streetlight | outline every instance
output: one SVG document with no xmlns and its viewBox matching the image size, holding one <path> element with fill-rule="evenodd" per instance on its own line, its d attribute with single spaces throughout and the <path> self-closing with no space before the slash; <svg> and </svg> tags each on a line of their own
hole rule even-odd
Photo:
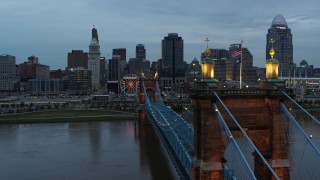
<svg viewBox="0 0 320 180">
<path fill-rule="evenodd" d="M 289 65 L 289 89 L 291 89 L 291 70 L 292 62 L 290 62 Z"/>
<path fill-rule="evenodd" d="M 193 75 L 194 78 L 193 79 L 195 84 L 195 63 L 191 64 L 193 65 L 193 69 L 194 77 Z"/>
</svg>

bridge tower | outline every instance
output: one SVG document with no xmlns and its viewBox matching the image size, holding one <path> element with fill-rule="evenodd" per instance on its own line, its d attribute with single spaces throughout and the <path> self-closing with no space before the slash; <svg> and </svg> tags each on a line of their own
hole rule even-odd
<svg viewBox="0 0 320 180">
<path fill-rule="evenodd" d="M 152 99 L 153 101 L 157 101 L 159 96 L 158 95 L 156 89 L 156 83 L 157 79 L 147 78 L 142 78 L 140 81 L 140 85 L 139 100 L 140 104 L 139 113 L 139 119 L 140 123 L 144 124 L 148 123 L 147 118 L 144 111 L 143 112 L 143 107 L 145 103 L 146 99 L 146 97 L 148 94 L 149 98 L 151 96 L 153 97 L 149 99 Z M 147 93 L 146 95 L 142 84 L 143 82 L 146 90 L 146 94 Z"/>
<path fill-rule="evenodd" d="M 280 93 L 284 90 L 284 82 L 278 80 L 277 65 L 277 61 L 273 58 L 266 61 L 266 80 L 260 82 L 259 88 L 229 89 L 225 88 L 222 84 L 212 80 L 206 80 L 206 74 L 202 74 L 203 79 L 197 82 L 195 88 L 192 92 L 191 96 L 195 109 L 194 129 L 195 135 L 194 142 L 195 140 L 194 163 L 192 169 L 192 178 L 197 180 L 200 179 L 224 179 L 224 166 L 228 160 L 225 158 L 224 154 L 227 148 L 228 144 L 224 144 L 222 131 L 220 128 L 217 113 L 212 106 L 214 102 L 218 107 L 232 133 L 233 138 L 241 138 L 243 135 L 239 129 L 232 120 L 216 97 L 213 92 L 216 92 L 229 110 L 264 157 L 265 157 L 280 179 L 289 179 L 289 163 L 287 150 L 288 144 L 288 138 L 283 132 L 283 119 L 280 109 L 280 102 L 286 100 L 285 96 Z M 272 179 L 271 175 L 262 161 L 258 157 L 256 152 L 253 152 L 254 160 L 254 174 L 259 179 Z M 208 67 L 201 67 L 207 70 Z M 207 66 L 203 62 L 202 66 Z"/>
<path fill-rule="evenodd" d="M 139 118 L 139 123 L 144 124 L 147 122 L 146 116 L 144 110 L 143 112 L 143 108 L 145 103 L 145 98 L 146 98 L 144 93 L 143 84 L 142 86 L 143 81 L 144 80 L 140 79 L 140 85 L 139 100 L 139 106 L 138 110 Z"/>
</svg>

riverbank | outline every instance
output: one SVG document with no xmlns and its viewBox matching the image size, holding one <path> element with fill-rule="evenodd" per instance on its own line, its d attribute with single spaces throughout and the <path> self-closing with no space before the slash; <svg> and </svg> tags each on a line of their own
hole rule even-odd
<svg viewBox="0 0 320 180">
<path fill-rule="evenodd" d="M 62 110 L 48 110 L 32 112 L 23 113 L 6 115 L 0 115 L 0 123 L 45 123 L 68 122 L 79 122 L 98 121 L 123 120 L 135 120 L 135 114 L 126 112 L 117 111 L 97 110 L 70 110 L 64 109 Z"/>
</svg>

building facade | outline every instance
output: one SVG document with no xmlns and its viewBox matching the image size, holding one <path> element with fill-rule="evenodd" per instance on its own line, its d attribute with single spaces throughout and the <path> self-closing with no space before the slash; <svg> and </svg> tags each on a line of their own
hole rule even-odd
<svg viewBox="0 0 320 180">
<path fill-rule="evenodd" d="M 293 72 L 291 70 L 291 75 L 289 74 L 290 76 L 288 77 L 292 76 L 291 77 L 295 76 L 293 77 L 306 78 L 310 78 L 314 77 L 313 72 L 313 65 L 309 65 L 307 61 L 306 60 L 302 60 L 299 65 L 298 67 L 294 67 Z"/>
<path fill-rule="evenodd" d="M 72 50 L 72 52 L 69 52 L 68 55 L 68 68 L 73 68 L 82 67 L 86 69 L 88 69 L 88 53 L 84 52 L 82 51 L 84 50 Z"/>
<path fill-rule="evenodd" d="M 28 81 L 28 85 L 27 89 L 29 92 L 30 93 L 34 95 L 56 95 L 66 91 L 67 82 L 66 80 L 54 79 L 31 79 Z"/>
<path fill-rule="evenodd" d="M 142 59 L 140 60 L 146 59 L 146 50 L 143 44 L 137 44 L 136 47 L 136 59 Z"/>
<path fill-rule="evenodd" d="M 120 73 L 119 71 L 120 75 L 119 73 L 119 78 L 121 78 L 125 75 L 126 61 L 126 48 L 115 48 L 117 49 L 113 49 L 112 57 L 118 57 L 115 59 L 119 59 L 118 66 Z"/>
<path fill-rule="evenodd" d="M 50 70 L 49 66 L 40 64 L 37 64 L 36 69 L 36 79 L 50 79 Z"/>
<path fill-rule="evenodd" d="M 76 94 L 80 95 L 87 94 L 91 89 L 91 71 L 88 70 L 83 68 L 84 67 L 80 67 L 76 68 L 69 68 L 67 74 L 68 72 L 68 90 L 69 94 Z"/>
<path fill-rule="evenodd" d="M 289 77 L 290 68 L 292 68 L 293 58 L 293 50 L 292 35 L 291 30 L 288 26 L 283 16 L 281 15 L 277 15 L 273 20 L 270 29 L 268 29 L 268 33 L 266 36 L 266 59 L 270 59 L 271 58 L 269 53 L 272 47 L 274 48 L 275 54 L 274 59 L 277 59 L 279 62 L 279 76 L 282 77 Z"/>
<path fill-rule="evenodd" d="M 92 39 L 89 46 L 88 65 L 88 70 L 92 71 L 91 72 L 92 91 L 96 91 L 100 89 L 100 47 L 98 37 L 97 31 L 94 27 L 92 30 Z"/>
<path fill-rule="evenodd" d="M 205 52 L 201 53 L 201 60 L 206 59 L 204 58 L 215 59 L 228 59 L 229 57 L 229 51 L 225 49 L 213 49 L 209 48 L 210 54 L 210 56 L 206 57 L 207 56 L 203 53 Z"/>
<path fill-rule="evenodd" d="M 185 81 L 185 76 L 186 64 L 184 61 L 184 51 L 183 38 L 179 37 L 177 33 L 169 33 L 167 37 L 165 37 L 162 41 L 162 60 L 160 66 L 160 81 L 163 87 L 175 88 L 173 86 L 177 84 Z"/>
<path fill-rule="evenodd" d="M 4 54 L 2 55 L 0 55 L 0 91 L 10 91 L 14 90 L 15 86 L 15 85 L 19 80 L 17 76 L 16 75 L 16 61 L 15 56 Z"/>
</svg>

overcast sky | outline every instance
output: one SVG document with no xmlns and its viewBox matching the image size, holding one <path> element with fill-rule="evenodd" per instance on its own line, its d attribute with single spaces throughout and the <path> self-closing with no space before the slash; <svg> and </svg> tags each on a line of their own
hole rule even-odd
<svg viewBox="0 0 320 180">
<path fill-rule="evenodd" d="M 314 0 L 281 0 L 258 1 L 250 0 L 226 0 L 222 1 L 210 0 L 73 0 L 0 0 L 0 54 L 8 54 L 16 56 L 16 64 L 23 63 L 31 54 L 39 57 L 40 63 L 49 65 L 50 69 L 65 68 L 67 64 L 67 53 L 73 50 L 81 49 L 87 52 L 89 43 L 91 39 L 91 30 L 94 24 L 98 31 L 102 56 L 111 57 L 113 48 L 127 48 L 127 60 L 131 57 L 135 57 L 135 45 L 141 43 L 145 45 L 148 60 L 155 61 L 161 57 L 161 40 L 169 33 L 178 33 L 184 40 L 184 60 L 190 62 L 195 57 L 199 58 L 206 45 L 203 40 L 207 37 L 211 40 L 209 44 L 209 48 L 222 48 L 227 49 L 231 43 L 240 43 L 242 37 L 245 45 L 253 55 L 254 65 L 260 67 L 264 67 L 265 57 L 266 34 L 274 17 L 278 14 L 283 15 L 292 31 L 294 51 L 294 62 L 299 64 L 303 58 L 310 64 L 320 68 L 319 50 L 320 36 L 320 0 Z"/>
</svg>

